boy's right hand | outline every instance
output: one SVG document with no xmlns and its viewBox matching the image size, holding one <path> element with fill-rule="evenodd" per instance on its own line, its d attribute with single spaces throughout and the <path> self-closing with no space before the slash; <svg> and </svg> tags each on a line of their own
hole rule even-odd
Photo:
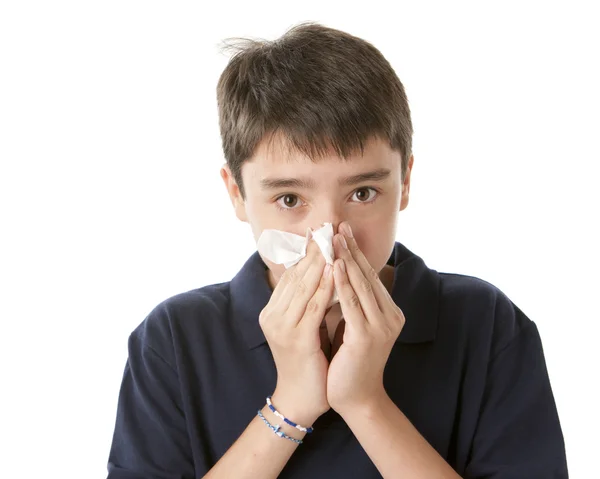
<svg viewBox="0 0 600 479">
<path fill-rule="evenodd" d="M 298 263 L 285 271 L 275 288 L 269 302 L 262 311 L 259 317 L 259 323 L 271 349 L 277 370 L 277 384 L 272 399 L 274 407 L 286 417 L 300 425 L 311 426 L 318 417 L 330 409 L 327 399 L 326 388 L 329 363 L 322 349 L 319 329 L 332 295 L 334 286 L 332 268 L 325 268 L 326 262 L 316 243 L 311 240 L 307 248 L 307 255 Z"/>
</svg>

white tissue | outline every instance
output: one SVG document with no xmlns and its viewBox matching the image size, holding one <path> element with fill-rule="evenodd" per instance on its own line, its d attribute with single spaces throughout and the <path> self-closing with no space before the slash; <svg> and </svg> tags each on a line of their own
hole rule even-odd
<svg viewBox="0 0 600 479">
<path fill-rule="evenodd" d="M 306 236 L 302 236 L 287 232 L 273 229 L 264 229 L 257 242 L 257 248 L 260 254 L 267 259 L 276 264 L 283 264 L 286 269 L 294 265 L 306 256 L 307 247 L 311 237 L 317 244 L 327 263 L 333 265 L 334 260 L 333 237 L 334 236 L 332 223 L 324 223 L 322 227 L 316 230 L 308 229 Z M 334 289 L 333 297 L 328 307 L 339 302 L 337 293 Z"/>
</svg>

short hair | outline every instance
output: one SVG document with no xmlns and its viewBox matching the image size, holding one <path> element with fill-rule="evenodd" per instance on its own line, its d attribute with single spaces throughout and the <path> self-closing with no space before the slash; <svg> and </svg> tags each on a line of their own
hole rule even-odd
<svg viewBox="0 0 600 479">
<path fill-rule="evenodd" d="M 258 144 L 268 136 L 281 135 L 290 149 L 303 153 L 313 161 L 319 161 L 331 148 L 343 159 L 352 154 L 364 151 L 364 144 L 374 135 L 390 143 L 390 148 L 401 153 L 401 169 L 403 181 L 412 151 L 413 130 L 409 106 L 403 85 L 390 64 L 378 49 L 368 42 L 345 32 L 312 22 L 305 22 L 293 27 L 278 39 L 273 41 L 239 38 L 226 40 L 224 50 L 233 50 L 234 54 L 219 78 L 217 92 L 220 131 L 224 156 L 244 200 L 245 196 L 241 175 L 242 164 L 253 156 Z"/>
</svg>

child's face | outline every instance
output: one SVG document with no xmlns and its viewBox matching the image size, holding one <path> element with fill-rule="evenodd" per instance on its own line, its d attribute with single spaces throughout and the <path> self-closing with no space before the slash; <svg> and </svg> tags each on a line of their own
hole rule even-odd
<svg viewBox="0 0 600 479">
<path fill-rule="evenodd" d="M 374 269 L 379 272 L 383 269 L 392 251 L 395 240 L 398 212 L 407 207 L 411 172 L 413 161 L 411 156 L 403 185 L 401 181 L 401 162 L 400 153 L 390 149 L 387 143 L 375 138 L 365 145 L 364 155 L 356 154 L 347 161 L 341 160 L 334 153 L 321 160 L 314 162 L 298 153 L 288 153 L 275 138 L 269 146 L 265 141 L 258 147 L 254 157 L 242 165 L 242 178 L 247 199 L 243 201 L 227 167 L 222 170 L 221 174 L 227 186 L 239 219 L 250 224 L 256 241 L 264 229 L 277 229 L 305 236 L 307 227 L 316 229 L 326 222 L 333 223 L 334 233 L 338 233 L 338 226 L 343 220 L 349 223 L 359 246 Z M 275 277 L 279 278 L 285 269 L 283 265 L 276 265 L 263 258 Z M 362 179 L 357 175 L 370 175 Z"/>
</svg>

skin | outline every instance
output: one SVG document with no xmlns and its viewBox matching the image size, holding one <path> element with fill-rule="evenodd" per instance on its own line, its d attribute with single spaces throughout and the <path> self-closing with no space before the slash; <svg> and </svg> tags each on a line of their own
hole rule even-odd
<svg viewBox="0 0 600 479">
<path fill-rule="evenodd" d="M 281 137 L 275 136 L 272 142 L 264 141 L 259 144 L 253 157 L 242 166 L 242 179 L 246 195 L 244 199 L 227 165 L 222 166 L 221 175 L 238 219 L 249 224 L 256 242 L 264 229 L 277 229 L 305 236 L 308 227 L 315 229 L 327 222 L 332 223 L 335 233 L 343 221 L 349 222 L 358 245 L 370 264 L 376 270 L 387 289 L 391 290 L 393 271 L 386 263 L 394 247 L 398 213 L 406 208 L 409 202 L 410 182 L 414 158 L 410 157 L 406 174 L 403 183 L 401 176 L 401 157 L 399 152 L 392 150 L 385 141 L 373 136 L 365 146 L 364 154 L 354 154 L 346 161 L 339 158 L 333 151 L 325 158 L 315 163 L 305 156 L 296 152 L 290 153 Z M 389 172 L 386 178 L 378 180 L 366 180 L 350 185 L 339 184 L 347 177 L 373 172 L 378 170 L 385 170 Z M 268 279 L 270 286 L 274 289 L 285 270 L 284 266 L 275 264 L 262 257 L 268 268 Z M 340 306 L 336 305 L 327 317 L 328 339 L 333 339 L 341 316 Z M 296 179 L 306 180 L 309 185 L 266 187 L 261 180 Z"/>
<path fill-rule="evenodd" d="M 408 207 L 411 173 L 414 159 L 411 155 L 403 185 L 401 181 L 401 162 L 400 153 L 392 150 L 385 142 L 375 137 L 367 143 L 363 155 L 355 154 L 347 161 L 340 159 L 333 151 L 324 159 L 315 163 L 299 153 L 291 153 L 284 148 L 283 140 L 276 136 L 272 143 L 265 141 L 259 144 L 254 156 L 242 166 L 242 180 L 245 188 L 246 198 L 242 198 L 239 189 L 226 165 L 220 171 L 239 220 L 250 224 L 256 241 L 263 230 L 269 228 L 282 230 L 301 235 L 305 234 L 308 227 L 315 229 L 325 222 L 332 222 L 335 232 L 342 221 L 349 222 L 357 241 L 369 262 L 378 272 L 382 270 L 394 246 L 398 213 Z M 373 171 L 379 169 L 389 169 L 389 175 L 384 181 L 363 181 L 354 185 L 339 186 L 338 181 L 345 177 Z M 265 188 L 261 186 L 261 179 L 287 178 L 306 179 L 313 183 L 312 188 L 294 187 Z M 270 283 L 273 288 L 285 270 L 282 265 L 276 265 L 263 258 L 270 271 Z M 379 195 L 369 191 L 369 187 L 380 189 Z M 285 195 L 293 195 L 287 198 L 280 198 Z"/>
</svg>

